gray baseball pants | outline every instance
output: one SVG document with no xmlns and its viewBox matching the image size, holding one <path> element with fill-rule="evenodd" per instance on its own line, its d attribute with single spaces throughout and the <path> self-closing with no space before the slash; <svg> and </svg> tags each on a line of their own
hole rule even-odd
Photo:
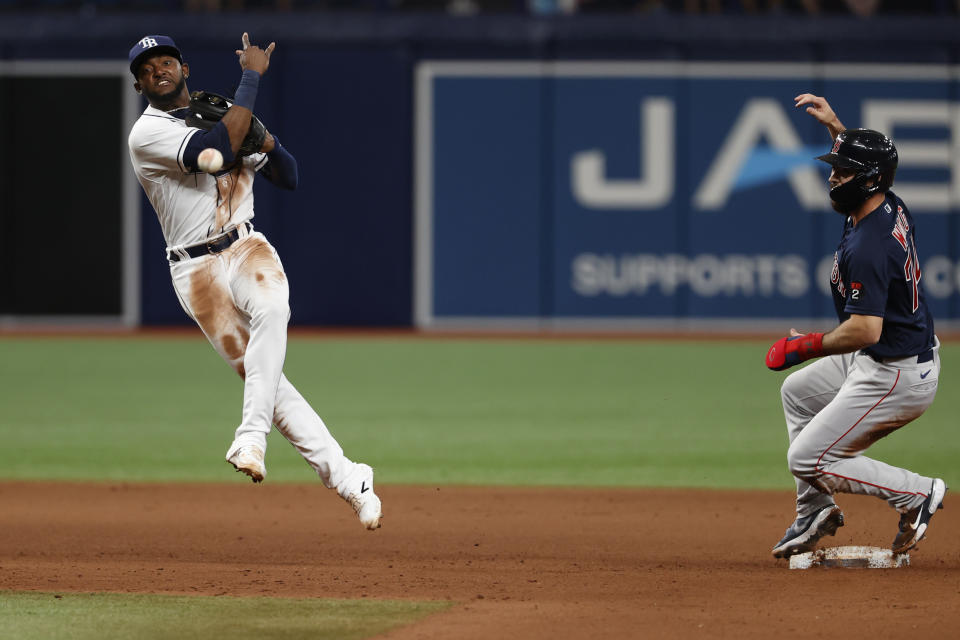
<svg viewBox="0 0 960 640">
<path fill-rule="evenodd" d="M 920 416 L 932 403 L 936 394 L 940 369 L 939 344 L 937 340 L 932 361 L 917 363 L 917 356 L 879 362 L 860 352 L 824 357 L 788 376 L 782 385 L 781 394 L 790 443 L 787 456 L 789 468 L 797 482 L 797 517 L 804 517 L 834 503 L 833 494 L 838 492 L 878 496 L 902 513 L 916 507 L 925 500 L 934 479 L 869 458 L 863 454 L 873 443 Z"/>
</svg>

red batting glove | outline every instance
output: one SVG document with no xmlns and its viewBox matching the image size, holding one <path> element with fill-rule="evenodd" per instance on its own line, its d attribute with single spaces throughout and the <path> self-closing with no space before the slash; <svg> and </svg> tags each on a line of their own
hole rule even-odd
<svg viewBox="0 0 960 640">
<path fill-rule="evenodd" d="M 766 355 L 766 366 L 772 370 L 781 371 L 789 368 L 809 359 L 824 355 L 822 345 L 823 333 L 809 333 L 801 336 L 783 337 L 773 344 Z"/>
</svg>

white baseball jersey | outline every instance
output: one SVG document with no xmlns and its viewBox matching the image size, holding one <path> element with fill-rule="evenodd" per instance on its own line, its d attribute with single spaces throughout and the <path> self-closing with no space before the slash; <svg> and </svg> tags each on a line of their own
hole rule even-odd
<svg viewBox="0 0 960 640">
<path fill-rule="evenodd" d="M 198 171 L 190 171 L 183 163 L 183 155 L 189 139 L 201 130 L 187 126 L 183 120 L 149 105 L 131 130 L 128 140 L 131 160 L 139 181 L 158 216 L 168 248 L 200 243 L 254 217 L 253 184 L 255 175 L 267 162 L 266 154 L 258 153 L 243 158 L 241 163 L 231 171 L 217 176 Z"/>
<path fill-rule="evenodd" d="M 372 490 L 372 468 L 351 461 L 312 407 L 283 375 L 287 341 L 287 324 L 290 316 L 288 280 L 276 251 L 263 234 L 242 226 L 233 242 L 217 249 L 171 255 L 170 268 L 175 292 L 186 313 L 195 320 L 218 353 L 244 380 L 244 396 L 241 420 L 225 458 L 239 471 L 247 469 L 234 460 L 241 450 L 258 450 L 261 460 L 267 449 L 267 436 L 274 426 L 299 451 L 328 488 L 334 488 L 352 506 L 367 529 L 379 526 L 382 505 Z M 187 113 L 183 110 L 165 112 L 149 106 L 131 129 L 128 141 L 132 164 L 142 186 L 158 216 L 169 250 L 202 243 L 252 219 L 254 174 L 268 164 L 267 154 L 259 153 L 243 158 L 233 169 L 215 177 L 204 172 L 192 171 L 184 165 L 184 155 L 191 139 L 201 131 L 175 116 Z M 292 156 L 284 160 L 284 151 L 276 149 L 278 165 L 289 173 L 278 185 L 293 189 L 297 183 L 296 163 Z M 261 463 L 260 479 L 267 473 Z"/>
</svg>

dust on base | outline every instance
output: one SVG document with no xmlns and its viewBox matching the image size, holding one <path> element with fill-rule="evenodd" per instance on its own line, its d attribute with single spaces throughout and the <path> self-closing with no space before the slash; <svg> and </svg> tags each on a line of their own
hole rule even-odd
<svg viewBox="0 0 960 640">
<path fill-rule="evenodd" d="M 867 546 L 844 546 L 818 549 L 814 551 L 791 556 L 789 562 L 789 569 L 806 569 L 820 567 L 858 568 L 887 569 L 909 566 L 910 562 L 909 554 L 893 554 L 891 550 Z"/>
</svg>

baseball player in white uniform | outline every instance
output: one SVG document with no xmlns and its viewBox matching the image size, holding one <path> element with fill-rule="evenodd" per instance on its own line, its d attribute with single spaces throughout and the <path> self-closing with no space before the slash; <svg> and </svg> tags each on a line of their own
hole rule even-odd
<svg viewBox="0 0 960 640">
<path fill-rule="evenodd" d="M 244 378 L 243 417 L 225 457 L 230 464 L 259 483 L 266 475 L 264 459 L 268 434 L 273 424 L 299 452 L 329 488 L 333 488 L 354 508 L 362 524 L 370 530 L 380 527 L 381 502 L 373 489 L 372 467 L 348 459 L 321 419 L 283 374 L 289 315 L 287 278 L 276 252 L 261 232 L 255 231 L 251 222 L 254 215 L 253 181 L 257 172 L 280 188 L 295 189 L 298 181 L 296 161 L 268 131 L 259 152 L 244 156 L 237 154 L 249 130 L 259 82 L 268 69 L 274 43 L 263 49 L 251 44 L 245 32 L 237 54 L 242 71 L 241 81 L 230 109 L 209 131 L 186 125 L 190 96 L 185 83 L 190 71 L 173 39 L 157 34 L 142 38 L 130 49 L 129 60 L 135 88 L 150 103 L 129 133 L 128 146 L 134 170 L 159 219 L 167 246 L 167 255 L 175 291 L 186 313 L 195 320 L 216 351 Z M 198 170 L 198 155 L 209 147 L 221 152 L 224 166 L 212 174 Z"/>
<path fill-rule="evenodd" d="M 893 554 L 911 550 L 925 535 L 933 515 L 942 507 L 947 487 L 942 479 L 924 476 L 863 455 L 872 444 L 920 416 L 932 403 L 937 392 L 940 367 L 939 343 L 934 332 L 934 321 L 925 300 L 917 242 L 916 223 L 905 203 L 891 190 L 899 160 L 895 145 L 884 133 L 868 129 L 845 129 L 823 97 L 801 93 L 795 103 L 827 127 L 833 139 L 831 151 L 817 158 L 833 167 L 829 178 L 831 206 L 845 218 L 831 276 L 831 289 L 839 326 L 826 333 L 801 334 L 793 330 L 770 347 L 765 362 L 770 369 L 784 370 L 811 358 L 826 356 L 788 376 L 782 385 L 781 397 L 790 443 L 787 459 L 797 484 L 796 518 L 771 552 L 778 558 L 812 550 L 822 536 L 833 535 L 845 520 L 834 498 L 835 493 L 870 495 L 883 499 L 900 514 L 899 526 L 891 546 Z"/>
</svg>

